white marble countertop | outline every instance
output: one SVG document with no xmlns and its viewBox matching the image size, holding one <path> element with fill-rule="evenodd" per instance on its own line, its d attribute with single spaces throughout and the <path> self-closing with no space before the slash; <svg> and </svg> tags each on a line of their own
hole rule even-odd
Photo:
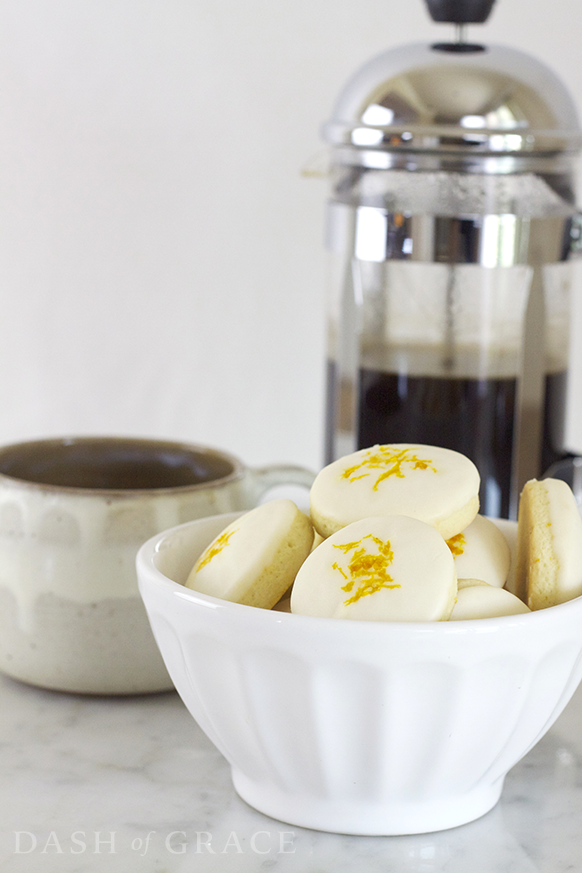
<svg viewBox="0 0 582 873">
<path fill-rule="evenodd" d="M 582 873 L 582 688 L 550 732 L 508 775 L 500 804 L 480 820 L 448 832 L 404 837 L 349 837 L 309 831 L 281 823 L 255 812 L 236 796 L 231 784 L 228 765 L 193 721 L 174 693 L 133 698 L 84 698 L 43 691 L 0 676 L 1 823 L 0 868 L 4 873 L 88 873 L 105 870 L 111 873 L 216 873 L 271 871 L 283 873 L 501 873 Z"/>
</svg>

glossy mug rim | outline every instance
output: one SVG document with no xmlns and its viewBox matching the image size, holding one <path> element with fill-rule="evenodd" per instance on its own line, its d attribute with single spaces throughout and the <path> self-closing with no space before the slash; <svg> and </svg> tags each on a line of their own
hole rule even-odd
<svg viewBox="0 0 582 873">
<path fill-rule="evenodd" d="M 243 478 L 246 468 L 237 457 L 223 450 L 200 444 L 161 438 L 101 435 L 81 435 L 83 436 L 53 437 L 19 441 L 0 446 L 0 484 L 5 481 L 32 490 L 76 495 L 99 496 L 143 496 L 186 493 L 224 487 Z M 150 447 L 160 449 L 177 450 L 194 455 L 210 456 L 228 463 L 232 469 L 228 474 L 196 483 L 156 487 L 132 488 L 117 488 L 52 484 L 19 477 L 3 471 L 2 466 L 5 454 L 22 450 L 44 447 L 48 448 L 72 445 L 79 445 L 84 443 L 123 444 L 140 448 Z"/>
</svg>

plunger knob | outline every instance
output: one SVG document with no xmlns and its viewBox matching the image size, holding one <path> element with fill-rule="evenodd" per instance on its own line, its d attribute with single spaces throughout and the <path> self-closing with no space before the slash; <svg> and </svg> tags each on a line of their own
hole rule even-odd
<svg viewBox="0 0 582 873">
<path fill-rule="evenodd" d="M 429 12 L 432 18 L 436 22 L 444 22 L 456 24 L 481 23 L 486 21 L 496 0 L 426 0 Z"/>
</svg>

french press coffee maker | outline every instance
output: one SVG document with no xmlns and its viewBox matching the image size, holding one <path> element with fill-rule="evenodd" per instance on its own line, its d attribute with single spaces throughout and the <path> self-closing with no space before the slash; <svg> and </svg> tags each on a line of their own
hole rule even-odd
<svg viewBox="0 0 582 873">
<path fill-rule="evenodd" d="M 466 41 L 466 24 L 486 21 L 494 0 L 427 0 L 432 19 L 456 25 L 455 41 L 408 45 L 382 53 L 358 71 L 339 95 L 331 120 L 324 125 L 324 137 L 331 146 L 331 184 L 326 233 L 330 266 L 328 324 L 326 463 L 353 451 L 379 443 L 408 442 L 440 445 L 463 452 L 475 462 L 481 475 L 481 513 L 502 517 L 515 516 L 518 495 L 526 479 L 538 476 L 563 453 L 573 255 L 579 250 L 581 224 L 573 193 L 573 161 L 582 144 L 575 108 L 564 86 L 546 66 L 522 51 Z"/>
</svg>

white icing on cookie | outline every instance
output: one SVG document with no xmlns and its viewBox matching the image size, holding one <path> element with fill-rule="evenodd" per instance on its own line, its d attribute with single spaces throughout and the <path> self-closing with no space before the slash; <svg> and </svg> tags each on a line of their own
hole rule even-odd
<svg viewBox="0 0 582 873">
<path fill-rule="evenodd" d="M 348 524 L 365 517 L 399 514 L 413 517 L 432 525 L 447 539 L 461 531 L 471 523 L 478 511 L 479 474 L 474 464 L 467 458 L 459 453 L 439 447 L 408 444 L 395 444 L 364 449 L 330 464 L 319 473 L 311 487 L 311 517 L 317 532 L 326 537 Z"/>
<path fill-rule="evenodd" d="M 510 554 L 510 566 L 504 588 L 517 596 L 515 575 L 516 571 L 517 549 L 517 522 L 513 520 L 492 518 L 491 520 L 504 536 L 509 548 Z"/>
<path fill-rule="evenodd" d="M 309 520 L 291 500 L 281 499 L 266 503 L 243 515 L 229 525 L 207 548 L 196 562 L 186 582 L 186 586 L 202 593 L 226 600 L 269 609 L 280 600 L 292 583 L 299 568 L 311 550 L 313 539 L 313 529 Z"/>
<path fill-rule="evenodd" d="M 309 556 L 297 574 L 291 595 L 291 611 L 298 614 L 345 619 L 383 621 L 435 621 L 448 619 L 455 601 L 456 583 L 454 559 L 444 540 L 432 526 L 407 516 L 388 516 L 364 519 L 346 526 L 319 545 Z"/>
<path fill-rule="evenodd" d="M 499 616 L 525 614 L 531 610 L 517 597 L 506 590 L 483 582 L 479 580 L 459 580 L 459 586 L 457 594 L 457 600 L 450 617 L 451 621 L 467 620 L 500 617 Z"/>
<path fill-rule="evenodd" d="M 509 546 L 504 536 L 496 525 L 490 520 L 478 514 L 473 522 L 459 534 L 447 541 L 455 558 L 456 569 L 458 578 L 473 578 L 480 579 L 496 587 L 503 587 L 507 579 L 510 565 L 510 551 Z"/>
</svg>

